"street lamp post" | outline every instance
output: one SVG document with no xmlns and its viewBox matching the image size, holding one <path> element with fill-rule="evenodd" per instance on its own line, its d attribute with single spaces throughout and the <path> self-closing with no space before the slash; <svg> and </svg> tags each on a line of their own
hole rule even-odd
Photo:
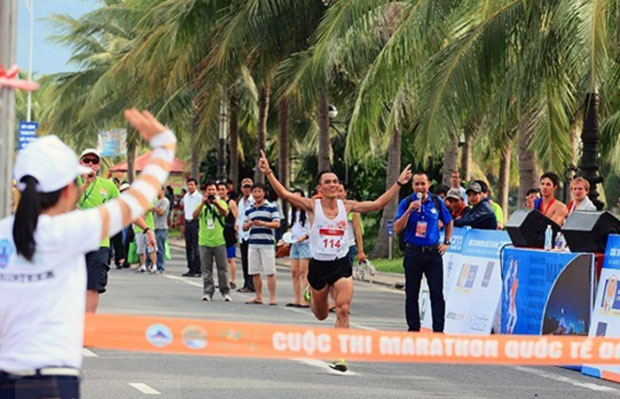
<svg viewBox="0 0 620 399">
<path fill-rule="evenodd" d="M 218 144 L 218 157 L 217 161 L 218 163 L 217 168 L 216 179 L 220 181 L 225 181 L 227 176 L 226 169 L 226 141 L 228 125 L 227 100 L 227 96 L 226 89 L 224 89 L 220 107 L 219 135 Z"/>
<path fill-rule="evenodd" d="M 29 64 L 28 81 L 32 81 L 33 67 L 33 43 L 34 21 L 34 0 L 22 0 L 29 13 L 29 21 L 30 25 L 29 30 Z M 28 122 L 32 121 L 32 91 L 28 91 L 27 98 L 27 120 Z"/>
<path fill-rule="evenodd" d="M 0 183 L 0 218 L 10 215 L 11 208 L 12 172 L 11 172 L 13 160 L 15 119 L 15 98 L 14 91 L 6 87 L 0 86 Z M 0 0 L 0 63 L 7 67 L 7 68 L 14 64 L 16 56 L 16 44 L 17 0 Z"/>
<path fill-rule="evenodd" d="M 597 208 L 598 210 L 602 209 L 604 205 L 598 198 L 597 184 L 603 182 L 603 178 L 599 175 L 599 131 L 597 110 L 598 108 L 598 93 L 586 93 L 584 112 L 584 120 L 581 138 L 583 143 L 582 156 L 578 166 L 583 177 L 587 179 L 590 185 L 589 197 Z"/>
</svg>

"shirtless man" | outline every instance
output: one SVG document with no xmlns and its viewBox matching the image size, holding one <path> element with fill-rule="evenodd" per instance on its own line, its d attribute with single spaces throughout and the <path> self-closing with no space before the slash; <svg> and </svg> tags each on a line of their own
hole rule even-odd
<svg viewBox="0 0 620 399">
<path fill-rule="evenodd" d="M 560 201 L 556 200 L 554 194 L 559 185 L 559 178 L 554 172 L 545 172 L 540 179 L 540 189 L 542 198 L 536 199 L 534 202 L 534 209 L 538 210 L 553 221 L 560 226 L 562 226 L 568 213 L 568 210 L 565 204 Z"/>
<path fill-rule="evenodd" d="M 297 196 L 286 189 L 273 174 L 262 150 L 258 165 L 279 197 L 289 202 L 299 209 L 304 209 L 309 216 L 312 226 L 310 234 L 311 259 L 309 265 L 308 279 L 311 293 L 311 308 L 317 320 L 325 320 L 329 314 L 328 298 L 331 287 L 334 294 L 337 318 L 335 328 L 349 328 L 349 308 L 353 293 L 352 267 L 347 256 L 349 249 L 345 242 L 345 234 L 347 226 L 347 215 L 351 212 L 365 213 L 382 209 L 397 195 L 401 187 L 411 180 L 410 164 L 406 166 L 397 180 L 390 189 L 374 201 L 366 201 L 338 200 L 339 180 L 335 173 L 324 171 L 318 175 L 318 184 L 322 195 L 322 199 L 314 199 Z M 349 366 L 342 360 L 332 368 L 345 372 Z"/>
</svg>

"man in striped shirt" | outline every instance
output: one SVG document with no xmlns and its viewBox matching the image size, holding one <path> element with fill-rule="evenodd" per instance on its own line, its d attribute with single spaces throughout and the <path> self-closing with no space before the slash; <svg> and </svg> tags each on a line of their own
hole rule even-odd
<svg viewBox="0 0 620 399">
<path fill-rule="evenodd" d="M 249 269 L 248 273 L 252 278 L 256 294 L 255 298 L 247 302 L 249 304 L 262 304 L 262 279 L 261 275 L 267 275 L 267 282 L 269 294 L 269 305 L 276 305 L 275 294 L 276 289 L 275 244 L 274 229 L 280 228 L 280 217 L 277 206 L 265 200 L 266 190 L 266 186 L 261 183 L 256 183 L 251 187 L 251 192 L 254 199 L 254 203 L 250 208 L 245 211 L 245 217 L 243 226 L 243 230 L 250 232 L 248 253 L 249 263 Z"/>
</svg>

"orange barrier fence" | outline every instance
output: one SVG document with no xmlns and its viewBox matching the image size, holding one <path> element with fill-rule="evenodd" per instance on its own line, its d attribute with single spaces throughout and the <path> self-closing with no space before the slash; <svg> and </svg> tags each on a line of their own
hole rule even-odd
<svg viewBox="0 0 620 399">
<path fill-rule="evenodd" d="M 496 335 L 485 336 L 471 335 L 415 334 L 406 332 L 324 328 L 303 326 L 214 321 L 190 319 L 119 315 L 87 314 L 84 346 L 112 349 L 168 353 L 251 358 L 286 358 L 310 357 L 326 359 L 345 358 L 350 361 L 442 363 L 492 364 L 501 365 L 551 365 L 616 364 L 620 363 L 620 338 L 591 338 L 580 336 L 530 336 Z"/>
</svg>

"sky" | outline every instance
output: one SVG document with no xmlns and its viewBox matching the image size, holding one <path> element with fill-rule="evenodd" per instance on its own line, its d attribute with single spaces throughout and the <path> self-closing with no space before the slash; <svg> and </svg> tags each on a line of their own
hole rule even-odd
<svg viewBox="0 0 620 399">
<path fill-rule="evenodd" d="M 49 36 L 55 33 L 55 29 L 52 24 L 44 19 L 54 14 L 68 14 L 75 18 L 95 9 L 100 3 L 96 0 L 32 0 L 34 4 L 34 29 L 33 52 L 33 70 L 36 75 L 48 74 L 60 72 L 74 71 L 78 69 L 77 65 L 67 63 L 72 53 L 70 49 L 49 40 Z M 18 0 L 17 57 L 18 66 L 22 72 L 28 72 L 29 42 L 29 9 L 25 6 L 30 0 Z"/>
</svg>

